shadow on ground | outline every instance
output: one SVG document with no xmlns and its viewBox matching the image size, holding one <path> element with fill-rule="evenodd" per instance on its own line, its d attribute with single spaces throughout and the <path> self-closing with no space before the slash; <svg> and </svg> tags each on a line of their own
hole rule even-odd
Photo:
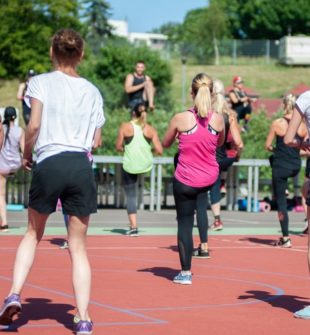
<svg viewBox="0 0 310 335">
<path fill-rule="evenodd" d="M 30 298 L 25 300 L 25 303 L 22 304 L 22 312 L 9 328 L 0 330 L 3 332 L 18 332 L 18 328 L 27 325 L 30 321 L 49 320 L 54 320 L 58 323 L 62 325 L 66 328 L 72 331 L 74 327 L 73 320 L 73 315 L 69 312 L 74 311 L 75 307 L 69 304 L 51 303 L 51 299 L 35 298 Z M 42 333 L 44 333 L 44 328 L 42 328 Z M 57 330 L 54 331 L 57 333 Z"/>
<path fill-rule="evenodd" d="M 153 268 L 148 268 L 136 270 L 139 272 L 148 272 L 153 274 L 153 275 L 165 278 L 170 281 L 179 273 L 179 270 L 174 269 L 166 267 L 151 267 Z"/>
<path fill-rule="evenodd" d="M 302 299 L 306 299 L 308 298 L 289 295 L 274 295 L 269 292 L 256 290 L 249 290 L 251 291 L 246 291 L 247 295 L 243 295 L 238 297 L 238 299 L 243 300 L 250 299 L 259 300 L 267 303 L 276 308 L 281 308 L 293 313 L 301 309 L 310 304 L 310 300 L 300 300 Z"/>
</svg>

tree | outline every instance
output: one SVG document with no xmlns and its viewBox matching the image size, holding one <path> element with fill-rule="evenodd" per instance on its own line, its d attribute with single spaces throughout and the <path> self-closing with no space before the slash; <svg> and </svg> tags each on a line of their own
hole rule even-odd
<svg viewBox="0 0 310 335">
<path fill-rule="evenodd" d="M 111 37 L 112 33 L 112 28 L 108 21 L 110 5 L 106 1 L 102 0 L 81 0 L 82 13 L 81 17 L 85 25 L 85 33 L 86 39 L 92 50 L 97 54 L 99 50 L 104 44 L 104 42 L 107 37 Z"/>
<path fill-rule="evenodd" d="M 24 76 L 31 67 L 40 72 L 47 71 L 50 67 L 50 63 L 48 55 L 48 50 L 50 38 L 59 28 L 71 28 L 79 30 L 81 27 L 78 17 L 78 2 L 74 0 L 0 0 L 0 76 L 11 78 L 18 76 Z"/>
<path fill-rule="evenodd" d="M 219 64 L 219 57 L 218 40 L 229 35 L 226 15 L 221 1 L 211 0 L 208 7 L 193 10 L 188 12 L 183 23 L 182 29 L 183 35 L 181 48 L 181 52 L 186 56 L 188 54 L 194 54 L 197 59 L 202 62 L 205 62 L 214 56 L 215 64 Z"/>
<path fill-rule="evenodd" d="M 262 0 L 220 0 L 223 5 L 224 10 L 229 20 L 232 33 L 235 38 L 263 39 L 277 39 L 289 34 L 310 34 L 310 4 L 308 0 L 280 0 L 276 1 Z"/>
</svg>

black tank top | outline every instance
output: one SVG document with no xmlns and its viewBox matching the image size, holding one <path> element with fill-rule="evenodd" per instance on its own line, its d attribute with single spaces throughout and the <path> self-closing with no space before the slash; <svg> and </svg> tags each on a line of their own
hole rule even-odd
<svg viewBox="0 0 310 335">
<path fill-rule="evenodd" d="M 272 165 L 273 167 L 289 169 L 294 169 L 298 170 L 301 166 L 300 149 L 287 146 L 284 142 L 284 136 L 278 136 L 277 134 L 276 139 L 276 146 L 274 150 L 273 151 L 273 163 Z M 302 139 L 300 136 L 296 135 L 297 139 Z M 288 123 L 290 123 L 288 119 L 284 118 Z"/>
<path fill-rule="evenodd" d="M 238 99 L 237 103 L 235 103 L 232 101 L 231 100 L 231 105 L 232 109 L 234 109 L 238 107 L 243 105 L 244 103 L 240 101 L 240 99 L 246 96 L 245 92 L 244 92 L 237 90 L 233 89 L 235 90 L 231 90 L 230 92 L 233 92 L 236 96 Z"/>
<path fill-rule="evenodd" d="M 143 94 L 144 88 L 141 88 L 141 89 L 131 93 L 129 93 L 129 101 L 136 100 L 142 100 L 143 98 Z M 145 76 L 144 76 L 140 78 L 136 77 L 135 74 L 133 74 L 134 78 L 133 82 L 133 86 L 136 86 L 141 84 L 145 82 Z"/>
<path fill-rule="evenodd" d="M 227 138 L 230 126 L 228 116 L 227 114 L 223 114 L 224 121 L 225 127 L 225 136 L 223 145 L 219 147 L 217 147 L 216 152 L 216 159 L 218 163 L 221 163 L 221 161 L 227 158 L 226 147 Z"/>
</svg>

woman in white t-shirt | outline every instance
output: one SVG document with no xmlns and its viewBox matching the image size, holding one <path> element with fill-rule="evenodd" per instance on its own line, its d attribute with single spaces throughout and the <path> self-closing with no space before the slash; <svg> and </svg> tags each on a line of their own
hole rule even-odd
<svg viewBox="0 0 310 335">
<path fill-rule="evenodd" d="M 292 147 L 296 147 L 309 153 L 310 151 L 310 143 L 309 139 L 305 141 L 296 136 L 297 131 L 303 120 L 305 120 L 308 131 L 308 134 L 310 134 L 310 90 L 309 90 L 299 96 L 299 97 L 296 101 L 295 107 L 285 136 L 284 137 L 284 143 Z M 310 218 L 310 180 L 307 180 L 303 188 L 303 195 L 306 200 L 306 203 L 308 207 L 307 215 L 308 225 Z M 294 313 L 295 318 L 310 319 L 310 305 Z M 310 270 L 310 231 L 308 231 L 309 236 L 308 249 L 308 265 Z"/>
<path fill-rule="evenodd" d="M 8 176 L 13 174 L 21 167 L 22 163 L 22 155 L 24 148 L 24 132 L 22 128 L 14 124 L 14 122 L 17 116 L 16 109 L 13 107 L 9 106 L 4 109 L 4 116 L 3 127 L 5 135 L 4 136 L 4 142 L 2 148 L 0 152 L 0 218 L 1 216 L 0 232 L 4 232 L 8 231 L 7 217 L 6 208 L 6 181 Z"/>
<path fill-rule="evenodd" d="M 61 200 L 64 214 L 69 214 L 68 242 L 72 262 L 73 284 L 78 314 L 78 321 L 76 325 L 76 334 L 92 334 L 93 324 L 88 314 L 91 284 L 91 271 L 87 255 L 85 243 L 90 214 L 97 211 L 96 188 L 89 155 L 91 149 L 98 146 L 101 141 L 101 128 L 105 121 L 103 111 L 103 100 L 97 88 L 88 81 L 78 75 L 76 68 L 83 56 L 84 43 L 79 34 L 69 28 L 58 31 L 53 37 L 50 53 L 53 64 L 54 71 L 33 77 L 29 84 L 26 94 L 26 102 L 31 105 L 31 114 L 25 137 L 25 147 L 23 159 L 23 167 L 32 170 L 32 180 L 29 194 L 28 229 L 17 251 L 14 269 L 13 282 L 9 295 L 0 311 L 0 324 L 11 324 L 13 316 L 21 311 L 20 296 L 21 292 L 34 260 L 36 248 L 43 235 L 46 221 L 50 214 L 56 210 L 58 198 Z M 36 157 L 36 163 L 32 159 L 32 150 L 34 146 Z"/>
</svg>

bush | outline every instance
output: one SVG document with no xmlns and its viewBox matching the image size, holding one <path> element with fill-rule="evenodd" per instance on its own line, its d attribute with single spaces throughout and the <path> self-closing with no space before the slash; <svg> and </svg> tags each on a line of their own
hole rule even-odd
<svg viewBox="0 0 310 335">
<path fill-rule="evenodd" d="M 110 109 L 120 108 L 126 105 L 126 95 L 124 91 L 124 84 L 125 78 L 128 73 L 133 73 L 135 64 L 139 60 L 143 60 L 146 64 L 146 74 L 151 77 L 156 88 L 156 94 L 155 101 L 156 107 L 168 110 L 173 108 L 172 100 L 170 94 L 170 84 L 172 80 L 172 71 L 168 63 L 162 60 L 157 52 L 150 50 L 147 46 L 140 47 L 136 47 L 122 39 L 117 39 L 109 42 L 100 51 L 96 58 L 89 56 L 81 67 L 81 71 L 82 75 L 88 78 L 99 87 L 103 94 L 107 108 Z"/>
</svg>

